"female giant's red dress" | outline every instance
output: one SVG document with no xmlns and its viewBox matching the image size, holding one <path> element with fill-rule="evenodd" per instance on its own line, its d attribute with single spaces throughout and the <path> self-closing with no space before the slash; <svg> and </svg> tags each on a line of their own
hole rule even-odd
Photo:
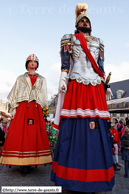
<svg viewBox="0 0 129 194">
<path fill-rule="evenodd" d="M 28 165 L 38 165 L 52 162 L 51 157 L 51 155 L 49 143 L 46 131 L 46 127 L 44 119 L 42 114 L 42 110 L 40 105 L 34 101 L 32 101 L 28 103 L 28 101 L 21 101 L 16 109 L 16 113 L 14 117 L 11 121 L 8 132 L 2 152 L 1 161 L 2 164 L 11 165 L 17 165 L 21 166 Z M 29 75 L 31 80 L 32 86 L 33 86 L 37 78 L 38 77 L 34 76 Z M 32 124 L 28 124 L 28 119 L 31 119 L 35 122 Z"/>
</svg>

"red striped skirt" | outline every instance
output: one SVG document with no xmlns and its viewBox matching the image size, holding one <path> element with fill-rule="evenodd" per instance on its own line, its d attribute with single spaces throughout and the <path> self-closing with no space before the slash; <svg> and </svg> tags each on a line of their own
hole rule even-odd
<svg viewBox="0 0 129 194">
<path fill-rule="evenodd" d="M 61 113 L 61 117 L 70 118 L 76 118 L 80 117 L 85 118 L 87 117 L 94 118 L 98 117 L 104 119 L 110 119 L 110 116 L 107 105 L 105 91 L 103 82 L 99 85 L 94 86 L 90 84 L 89 85 L 85 85 L 82 83 L 76 83 L 78 82 L 71 80 L 68 86 L 68 87 Z"/>
<path fill-rule="evenodd" d="M 39 104 L 35 105 L 35 101 L 33 101 L 28 104 L 27 100 L 22 102 L 18 104 L 20 105 L 17 108 L 16 113 L 14 117 L 11 121 L 7 135 L 3 148 L 1 156 L 0 163 L 8 165 L 38 165 L 52 162 L 50 148 L 48 138 L 46 131 L 46 127 L 42 112 L 41 106 Z M 33 124 L 28 124 L 28 119 L 33 119 Z"/>
</svg>

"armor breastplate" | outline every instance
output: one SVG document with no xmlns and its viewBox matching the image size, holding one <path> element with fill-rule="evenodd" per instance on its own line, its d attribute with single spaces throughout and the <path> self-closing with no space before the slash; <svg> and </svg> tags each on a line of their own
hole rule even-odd
<svg viewBox="0 0 129 194">
<path fill-rule="evenodd" d="M 84 52 L 82 48 L 79 40 L 74 36 L 74 43 L 72 51 L 73 65 L 73 67 L 70 74 L 70 79 L 74 80 L 74 78 L 77 82 L 81 83 L 81 82 L 86 85 L 91 84 L 95 86 L 95 85 L 100 84 L 102 79 L 94 70 L 91 63 Z M 96 39 L 89 39 L 89 42 L 87 44 L 88 48 L 90 51 L 92 55 L 96 62 L 96 64 L 99 56 L 99 39 L 95 38 Z"/>
</svg>

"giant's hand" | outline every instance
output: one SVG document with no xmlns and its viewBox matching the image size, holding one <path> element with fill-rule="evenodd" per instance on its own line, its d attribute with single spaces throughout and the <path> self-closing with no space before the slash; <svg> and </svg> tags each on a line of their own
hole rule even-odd
<svg viewBox="0 0 129 194">
<path fill-rule="evenodd" d="M 67 82 L 66 84 L 67 78 L 67 72 L 64 71 L 62 72 L 61 73 L 59 84 L 58 92 L 66 92 L 67 90 Z"/>
<path fill-rule="evenodd" d="M 113 96 L 112 92 L 110 88 L 107 88 L 106 93 L 106 98 L 107 102 L 109 99 L 110 101 L 112 96 Z"/>
</svg>

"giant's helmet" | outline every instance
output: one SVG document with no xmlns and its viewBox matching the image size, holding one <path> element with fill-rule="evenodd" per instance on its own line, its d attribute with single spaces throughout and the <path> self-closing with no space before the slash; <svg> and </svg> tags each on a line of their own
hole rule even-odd
<svg viewBox="0 0 129 194">
<path fill-rule="evenodd" d="M 89 18 L 86 13 L 86 10 L 88 10 L 88 4 L 84 3 L 78 3 L 76 6 L 75 13 L 76 17 L 76 21 L 75 26 L 76 28 L 78 23 L 83 17 L 84 19 L 84 17 L 88 19 L 90 23 L 90 27 L 91 27 L 91 23 Z"/>
<path fill-rule="evenodd" d="M 39 66 L 39 61 L 38 57 L 34 54 L 32 54 L 27 57 L 25 65 L 26 69 L 27 69 L 28 62 L 32 60 L 36 61 L 37 62 L 37 66 L 36 70 Z"/>
</svg>

